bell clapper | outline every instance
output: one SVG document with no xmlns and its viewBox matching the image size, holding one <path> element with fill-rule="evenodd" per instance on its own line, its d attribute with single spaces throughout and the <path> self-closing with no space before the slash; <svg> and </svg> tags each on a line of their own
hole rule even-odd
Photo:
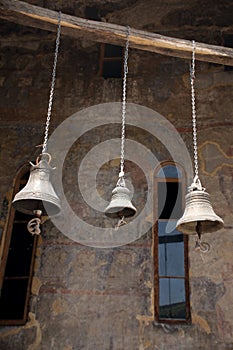
<svg viewBox="0 0 233 350">
<path fill-rule="evenodd" d="M 196 231 L 198 236 L 195 242 L 195 251 L 199 251 L 203 253 L 205 253 L 209 251 L 210 249 L 210 245 L 206 242 L 202 242 L 201 238 L 202 230 L 202 226 L 201 221 L 198 221 L 196 227 Z"/>
<path fill-rule="evenodd" d="M 122 226 L 128 223 L 126 222 L 124 216 L 122 216 L 118 221 L 118 222 L 115 227 L 115 230 L 117 230 Z"/>
<path fill-rule="evenodd" d="M 34 210 L 35 217 L 28 222 L 27 227 L 28 230 L 33 236 L 34 234 L 39 235 L 41 232 L 40 226 L 41 222 L 41 218 L 42 212 L 41 210 Z"/>
</svg>

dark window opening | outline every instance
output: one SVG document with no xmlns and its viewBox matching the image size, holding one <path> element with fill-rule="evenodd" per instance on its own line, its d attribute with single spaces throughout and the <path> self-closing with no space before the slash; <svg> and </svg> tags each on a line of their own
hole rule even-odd
<svg viewBox="0 0 233 350">
<path fill-rule="evenodd" d="M 98 7 L 94 6 L 86 6 L 84 11 L 85 15 L 85 18 L 90 20 L 101 21 L 101 19 Z"/>
<path fill-rule="evenodd" d="M 27 289 L 28 285 L 28 279 L 7 279 L 7 276 L 4 281 L 1 293 L 0 304 L 0 316 L 1 324 L 10 324 L 9 320 L 22 320 L 24 317 L 24 306 L 26 302 Z M 6 320 L 6 322 L 3 321 Z M 14 322 L 11 323 L 14 324 Z"/>
<path fill-rule="evenodd" d="M 233 35 L 231 34 L 225 34 L 224 37 L 224 46 L 226 47 L 233 48 Z M 231 66 L 225 65 L 224 67 L 224 71 L 233 71 L 233 66 Z"/>
<path fill-rule="evenodd" d="M 156 192 L 157 203 L 156 207 L 158 217 L 158 221 L 155 230 L 155 305 L 156 317 L 159 322 L 188 322 L 190 318 L 189 293 L 188 274 L 188 256 L 187 258 L 188 243 L 187 238 L 183 234 L 176 230 L 176 222 L 181 217 L 183 212 L 182 203 L 184 183 L 182 176 L 182 172 L 173 164 L 165 165 L 158 172 L 156 180 Z"/>
<path fill-rule="evenodd" d="M 0 283 L 1 287 L 0 304 L 0 325 L 14 325 L 26 323 L 27 317 L 31 285 L 34 265 L 35 249 L 36 249 L 37 237 L 30 234 L 27 229 L 27 223 L 32 217 L 16 211 L 11 207 L 10 209 L 5 236 L 5 241 L 3 249 L 3 254 L 0 272 Z M 25 185 L 29 174 L 28 171 L 16 179 L 13 196 Z"/>
<path fill-rule="evenodd" d="M 120 46 L 113 45 L 109 44 L 105 44 L 104 51 L 104 57 L 107 58 L 112 58 L 110 59 L 117 58 L 122 58 L 123 50 L 124 49 Z"/>
<path fill-rule="evenodd" d="M 158 208 L 159 218 L 162 219 L 177 219 L 182 216 L 182 187 L 181 183 L 177 182 L 158 182 L 158 198 L 159 196 Z"/>
<path fill-rule="evenodd" d="M 122 76 L 123 62 L 123 48 L 119 46 L 107 44 L 102 44 L 101 46 L 100 63 L 100 75 L 106 79 L 107 78 L 121 78 Z"/>
<path fill-rule="evenodd" d="M 13 226 L 12 236 L 11 237 L 10 248 L 9 248 L 7 261 L 5 273 L 5 278 L 20 277 L 28 276 L 30 273 L 30 268 L 32 256 L 32 250 L 34 237 L 29 234 L 27 230 L 27 222 L 15 222 Z"/>
</svg>

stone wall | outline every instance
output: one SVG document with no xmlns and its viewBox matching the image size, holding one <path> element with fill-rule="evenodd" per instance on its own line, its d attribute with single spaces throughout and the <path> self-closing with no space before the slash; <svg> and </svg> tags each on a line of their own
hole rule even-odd
<svg viewBox="0 0 233 350">
<path fill-rule="evenodd" d="M 141 237 L 128 244 L 114 248 L 95 248 L 81 244 L 70 239 L 56 228 L 50 220 L 45 222 L 38 244 L 28 322 L 23 327 L 0 327 L 0 348 L 11 350 L 31 349 L 82 350 L 106 350 L 229 349 L 233 348 L 233 310 L 232 301 L 233 281 L 232 277 L 233 219 L 232 188 L 233 183 L 232 100 L 233 71 L 225 71 L 223 66 L 196 62 L 196 78 L 200 174 L 203 184 L 211 195 L 211 201 L 216 212 L 224 219 L 225 227 L 221 231 L 204 236 L 211 246 L 210 253 L 201 254 L 194 251 L 194 238 L 189 238 L 190 290 L 192 323 L 188 325 L 176 325 L 160 324 L 155 321 L 154 308 L 154 264 L 153 247 L 154 241 L 151 229 Z M 0 83 L 1 139 L 0 195 L 1 201 L 1 238 L 6 225 L 7 209 L 10 204 L 13 179 L 18 168 L 27 161 L 34 160 L 40 151 L 35 146 L 42 143 L 47 109 L 53 57 L 55 34 L 2 21 L 0 30 L 1 36 Z M 123 24 L 167 35 L 221 45 L 224 32 L 232 33 L 233 29 L 229 15 L 232 5 L 229 0 L 221 4 L 217 1 L 197 1 L 187 4 L 182 1 L 149 1 L 98 1 L 101 18 L 109 22 Z M 130 49 L 127 97 L 128 102 L 147 107 L 165 117 L 179 132 L 188 150 L 192 154 L 191 112 L 188 61 Z M 121 102 L 122 79 L 104 79 L 98 75 L 100 46 L 93 42 L 71 39 L 62 35 L 59 56 L 51 132 L 73 114 L 88 107 L 108 102 Z M 74 142 L 67 155 L 63 170 L 65 192 L 77 216 L 94 226 L 109 227 L 112 223 L 84 202 L 77 184 L 77 172 L 83 159 L 89 151 L 102 142 L 119 137 L 120 121 L 110 127 L 106 118 L 106 125 L 84 134 Z M 144 130 L 132 126 L 127 129 L 129 138 L 140 143 L 160 161 L 172 159 L 165 145 L 155 137 Z M 99 195 L 107 201 L 117 179 L 119 161 L 115 158 L 101 166 L 96 182 Z M 143 207 L 148 191 L 144 169 L 127 160 L 126 169 L 133 183 L 135 192 L 134 199 L 139 210 Z M 69 2 L 39 1 L 28 2 L 79 16 L 84 16 L 86 6 L 94 6 L 92 1 Z M 84 122 L 76 127 L 82 130 Z"/>
</svg>

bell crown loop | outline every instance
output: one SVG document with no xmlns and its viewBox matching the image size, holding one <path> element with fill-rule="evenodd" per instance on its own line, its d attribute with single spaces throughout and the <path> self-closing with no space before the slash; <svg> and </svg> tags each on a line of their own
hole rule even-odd
<svg viewBox="0 0 233 350">
<path fill-rule="evenodd" d="M 117 186 L 121 187 L 125 187 L 126 189 L 126 185 L 125 180 L 123 175 L 121 176 L 120 177 L 121 173 L 120 172 L 119 177 L 119 178 L 116 185 Z"/>
<path fill-rule="evenodd" d="M 195 175 L 192 183 L 188 188 L 188 192 L 195 191 L 195 190 L 202 191 L 204 192 L 205 190 L 205 188 L 203 187 L 199 178 L 197 175 Z"/>
<path fill-rule="evenodd" d="M 30 171 L 41 170 L 46 171 L 44 172 L 50 173 L 51 169 L 52 170 L 54 169 L 49 165 L 48 165 L 46 161 L 42 160 L 37 164 L 33 164 L 31 161 L 30 164 L 31 166 Z"/>
</svg>

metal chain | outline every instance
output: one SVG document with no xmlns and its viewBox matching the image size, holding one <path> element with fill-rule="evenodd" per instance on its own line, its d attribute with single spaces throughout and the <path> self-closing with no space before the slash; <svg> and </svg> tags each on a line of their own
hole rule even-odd
<svg viewBox="0 0 233 350">
<path fill-rule="evenodd" d="M 195 92 L 195 53 L 196 45 L 194 39 L 192 42 L 193 46 L 192 55 L 192 60 L 190 68 L 190 76 L 191 90 L 191 94 L 192 114 L 192 118 L 193 136 L 193 140 L 194 168 L 195 178 L 198 179 L 198 170 L 199 172 L 198 165 L 198 161 L 197 142 L 197 126 L 196 111 Z"/>
<path fill-rule="evenodd" d="M 48 109 L 47 114 L 47 118 L 45 126 L 44 140 L 42 150 L 42 154 L 46 152 L 47 148 L 48 139 L 50 122 L 51 116 L 52 107 L 53 101 L 54 90 L 56 78 L 56 70 L 58 55 L 59 47 L 60 43 L 61 23 L 61 11 L 59 11 L 58 16 L 58 24 L 57 33 L 55 50 L 53 67 L 51 85 L 49 99 Z"/>
<path fill-rule="evenodd" d="M 125 49 L 124 54 L 124 67 L 123 86 L 122 106 L 122 121 L 121 140 L 121 153 L 120 170 L 119 177 L 123 177 L 124 175 L 124 155 L 125 135 L 125 129 L 126 109 L 126 92 L 127 84 L 128 64 L 128 54 L 129 42 L 130 28 L 131 27 L 127 26 L 127 36 Z"/>
</svg>

